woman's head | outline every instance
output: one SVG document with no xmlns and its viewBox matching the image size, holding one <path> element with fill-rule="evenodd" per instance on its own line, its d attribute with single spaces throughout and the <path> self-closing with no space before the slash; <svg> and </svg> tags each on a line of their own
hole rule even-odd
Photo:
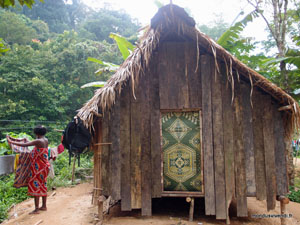
<svg viewBox="0 0 300 225">
<path fill-rule="evenodd" d="M 41 125 L 39 125 L 35 127 L 34 130 L 34 134 L 38 135 L 43 136 L 45 135 L 47 131 L 45 127 Z"/>
</svg>

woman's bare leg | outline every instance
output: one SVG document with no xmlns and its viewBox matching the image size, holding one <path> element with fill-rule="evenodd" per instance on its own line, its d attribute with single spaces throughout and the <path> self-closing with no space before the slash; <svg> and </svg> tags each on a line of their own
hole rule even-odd
<svg viewBox="0 0 300 225">
<path fill-rule="evenodd" d="M 38 214 L 39 212 L 39 196 L 34 196 L 34 200 L 35 210 L 29 213 L 32 214 Z"/>
<path fill-rule="evenodd" d="M 47 196 L 42 196 L 42 207 L 39 208 L 39 210 L 46 211 L 47 209 L 46 204 L 47 200 Z"/>
</svg>

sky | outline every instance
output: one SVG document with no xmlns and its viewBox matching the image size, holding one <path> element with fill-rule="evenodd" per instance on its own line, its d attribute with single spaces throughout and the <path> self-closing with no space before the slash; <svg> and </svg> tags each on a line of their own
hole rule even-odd
<svg viewBox="0 0 300 225">
<path fill-rule="evenodd" d="M 218 15 L 221 15 L 225 22 L 231 25 L 238 15 L 242 10 L 248 13 L 253 10 L 246 0 L 173 0 L 173 4 L 179 5 L 181 7 L 185 8 L 190 11 L 191 16 L 195 19 L 196 23 L 201 25 L 204 24 L 208 25 L 214 21 Z M 158 9 L 153 0 L 83 0 L 86 4 L 94 8 L 99 8 L 104 7 L 104 5 L 108 3 L 112 9 L 123 9 L 134 18 L 138 19 L 143 25 L 149 24 L 152 17 L 154 16 Z M 244 36 L 254 37 L 258 41 L 266 39 L 265 25 L 261 19 L 257 19 L 252 23 L 248 24 L 244 32 Z M 170 3 L 170 0 L 159 0 L 164 4 Z M 243 19 L 242 15 L 238 20 Z"/>
</svg>

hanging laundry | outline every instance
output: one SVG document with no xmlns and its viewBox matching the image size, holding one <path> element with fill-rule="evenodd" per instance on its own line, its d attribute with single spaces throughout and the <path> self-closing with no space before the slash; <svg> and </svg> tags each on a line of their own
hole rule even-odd
<svg viewBox="0 0 300 225">
<path fill-rule="evenodd" d="M 27 187 L 29 179 L 31 162 L 30 159 L 30 148 L 26 147 L 23 147 L 12 144 L 10 144 L 11 147 L 14 152 L 19 153 L 19 154 L 16 158 L 18 157 L 18 160 L 16 166 L 16 171 L 15 180 L 13 186 L 17 188 L 23 187 Z M 24 143 L 28 141 L 27 139 L 14 139 L 14 141 Z"/>
</svg>

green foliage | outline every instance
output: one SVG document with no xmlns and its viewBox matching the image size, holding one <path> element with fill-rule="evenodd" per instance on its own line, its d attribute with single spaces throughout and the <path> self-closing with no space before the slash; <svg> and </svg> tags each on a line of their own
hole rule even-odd
<svg viewBox="0 0 300 225">
<path fill-rule="evenodd" d="M 13 154 L 13 152 L 8 144 L 7 140 L 8 139 L 4 138 L 0 140 L 0 156 L 4 155 L 8 155 Z M 26 138 L 30 141 L 34 139 L 29 135 L 26 133 L 21 133 L 17 134 L 12 132 L 7 132 L 9 133 L 5 133 L 11 137 L 20 139 L 25 138 Z"/>
<path fill-rule="evenodd" d="M 130 55 L 130 51 L 132 51 L 134 50 L 134 46 L 128 41 L 123 37 L 120 35 L 114 33 L 110 33 L 109 37 L 115 40 L 122 55 L 124 60 Z"/>
<path fill-rule="evenodd" d="M 10 175 L 4 176 L 0 176 L 0 223 L 5 219 L 7 218 L 7 210 L 14 204 L 16 204 L 25 200 L 28 198 L 27 193 L 27 188 L 18 188 L 18 189 L 13 187 L 14 179 L 14 173 Z"/>
<path fill-rule="evenodd" d="M 300 189 L 296 190 L 294 187 L 290 187 L 290 193 L 287 195 L 288 197 L 291 201 L 300 203 Z"/>
<path fill-rule="evenodd" d="M 72 21 L 69 15 L 68 6 L 70 5 L 66 4 L 65 4 L 64 0 L 45 0 L 45 2 L 44 3 L 38 2 L 31 8 L 24 7 L 20 10 L 13 10 L 17 13 L 21 13 L 34 20 L 41 20 L 48 24 L 48 26 L 51 32 L 59 33 L 63 33 L 65 30 L 69 30 L 73 29 L 71 26 Z"/>
<path fill-rule="evenodd" d="M 134 46 L 125 38 L 122 36 L 117 34 L 111 33 L 109 37 L 113 39 L 114 39 L 118 46 L 119 50 L 120 51 L 122 55 L 125 61 L 130 54 L 130 52 L 134 50 Z M 90 57 L 89 56 L 88 61 L 99 63 L 100 67 L 95 73 L 100 75 L 104 72 L 115 72 L 119 67 L 120 66 L 113 63 L 107 62 L 105 62 L 95 58 Z M 103 87 L 105 83 L 106 82 L 101 81 L 97 81 L 95 82 L 91 82 L 81 86 L 81 88 L 92 87 Z"/>
<path fill-rule="evenodd" d="M 236 41 L 240 39 L 240 35 L 243 30 L 248 23 L 254 21 L 252 20 L 258 16 L 256 11 L 252 11 L 252 12 L 245 16 L 241 21 L 237 22 L 221 35 L 217 42 L 219 44 L 226 49 L 231 49 L 233 48 Z"/>
<path fill-rule="evenodd" d="M 106 9 L 102 9 L 96 12 L 91 12 L 89 17 L 84 20 L 78 27 L 79 37 L 91 38 L 94 40 L 101 41 L 105 40 L 110 43 L 113 41 L 109 38 L 110 33 L 117 33 L 125 37 L 130 37 L 134 40 L 137 40 L 137 34 L 139 26 L 138 22 L 132 19 L 129 15 L 122 11 L 115 11 Z"/>
<path fill-rule="evenodd" d="M 6 43 L 11 44 L 17 43 L 20 44 L 29 44 L 31 41 L 36 35 L 36 31 L 31 27 L 26 25 L 26 21 L 23 20 L 22 16 L 20 16 L 14 13 L 7 11 L 3 11 L 5 12 L 0 13 L 0 22 L 1 20 L 0 27 L 0 36 Z"/>
<path fill-rule="evenodd" d="M 104 72 L 115 72 L 119 67 L 119 65 L 116 65 L 116 64 L 103 61 L 100 60 L 95 58 L 89 57 L 88 57 L 87 61 L 98 63 L 100 65 L 100 69 L 98 69 L 95 73 L 99 75 L 100 75 Z"/>
<path fill-rule="evenodd" d="M 5 43 L 1 37 L 0 39 L 0 56 L 4 53 L 8 51 L 10 49 L 5 46 Z"/>
<path fill-rule="evenodd" d="M 85 84 L 82 86 L 81 87 L 81 88 L 92 87 L 102 87 L 107 83 L 103 81 L 95 81 L 97 82 L 92 82 Z"/>
<path fill-rule="evenodd" d="M 161 1 L 157 0 L 154 0 L 154 4 L 155 4 L 157 8 L 160 8 L 164 6 L 164 5 Z"/>
<path fill-rule="evenodd" d="M 199 30 L 207 35 L 211 38 L 217 41 L 224 32 L 228 29 L 229 25 L 230 24 L 225 23 L 223 18 L 222 15 L 217 15 L 217 18 L 212 23 L 208 25 L 204 24 L 198 26 Z"/>
<path fill-rule="evenodd" d="M 74 116 L 78 108 L 88 99 L 93 95 L 92 90 L 85 90 L 79 89 L 82 85 L 96 79 L 94 72 L 96 70 L 96 66 L 86 61 L 88 57 L 101 57 L 101 49 L 102 44 L 91 41 L 81 41 L 75 32 L 66 32 L 58 36 L 55 40 L 42 43 L 37 43 L 33 46 L 13 45 L 10 51 L 1 57 L 0 66 L 0 118 L 8 120 L 20 119 L 25 120 L 37 120 L 41 121 L 45 120 L 58 121 L 64 123 Z M 4 127 L 12 127 L 8 125 Z M 61 129 L 64 127 L 56 127 Z M 19 125 L 21 127 L 26 125 Z"/>
<path fill-rule="evenodd" d="M 300 100 L 300 94 L 295 94 L 294 91 L 300 89 L 300 37 L 296 35 L 293 39 L 295 46 L 295 48 L 291 48 L 286 51 L 285 57 L 281 57 L 275 58 L 271 57 L 266 60 L 264 60 L 264 66 L 272 68 L 278 68 L 279 63 L 283 61 L 288 65 L 288 80 L 290 88 L 292 92 L 291 95 L 298 100 Z M 271 79 L 273 79 L 275 83 L 282 87 L 283 85 L 284 80 L 279 73 L 276 77 L 274 73 Z"/>
<path fill-rule="evenodd" d="M 43 42 L 48 40 L 50 36 L 49 31 L 48 24 L 41 20 L 32 20 L 31 22 L 31 26 L 36 32 L 36 39 Z"/>
<path fill-rule="evenodd" d="M 0 0 L 0 6 L 3 8 L 8 8 L 10 6 L 15 6 L 15 0 Z M 35 2 L 35 0 L 18 0 L 18 3 L 23 6 L 24 5 L 25 5 L 30 8 L 32 7 L 32 6 Z M 39 0 L 42 2 L 44 2 L 44 0 Z"/>
<path fill-rule="evenodd" d="M 76 110 L 93 95 L 93 90 L 89 89 L 80 89 L 83 85 L 99 79 L 96 77 L 101 74 L 101 80 L 106 81 L 111 75 L 111 70 L 115 70 L 123 61 L 121 53 L 117 50 L 118 47 L 116 43 L 111 44 L 106 41 L 99 42 L 91 40 L 84 40 L 74 31 L 66 31 L 61 34 L 54 34 L 49 33 L 48 25 L 43 20 L 32 20 L 22 14 L 18 15 L 12 12 L 6 11 L 0 11 L 0 16 L 4 17 L 8 15 L 24 27 L 30 29 L 30 38 L 25 39 L 26 33 L 19 35 L 19 31 L 14 32 L 13 38 L 7 34 L 5 37 L 9 42 L 10 51 L 6 52 L 0 59 L 0 119 L 11 120 L 41 121 L 39 124 L 44 124 L 50 131 L 47 135 L 51 142 L 55 142 L 60 139 L 60 133 L 53 130 L 58 129 L 62 130 L 69 120 L 76 114 Z M 32 133 L 32 128 L 37 125 L 35 122 L 21 123 L 5 123 L 1 122 L 0 134 L 0 138 L 4 136 L 3 132 L 17 129 L 28 133 Z M 101 58 L 103 61 L 103 67 L 96 71 L 98 66 L 87 62 L 87 58 Z M 0 20 L 0 27 L 8 27 L 8 20 Z M 56 123 L 45 124 L 42 121 L 54 121 Z M 0 36 L 6 34 L 0 31 Z M 52 6 L 48 1 L 43 5 L 47 6 L 48 2 Z"/>
</svg>

